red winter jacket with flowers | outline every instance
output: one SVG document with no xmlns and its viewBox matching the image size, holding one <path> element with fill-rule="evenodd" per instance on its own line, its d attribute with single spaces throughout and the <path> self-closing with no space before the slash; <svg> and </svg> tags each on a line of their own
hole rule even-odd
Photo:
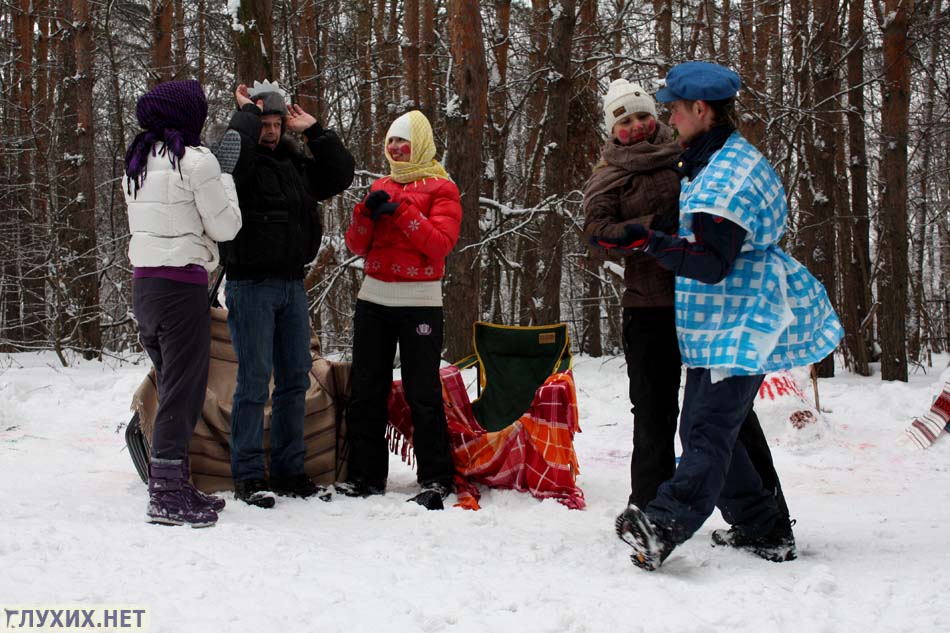
<svg viewBox="0 0 950 633">
<path fill-rule="evenodd" d="M 399 205 L 392 215 L 383 215 L 374 223 L 369 209 L 361 202 L 355 206 L 351 222 L 345 236 L 347 246 L 355 254 L 365 257 L 365 271 L 367 275 L 384 282 L 416 281 L 434 281 L 443 278 L 446 257 L 451 251 L 458 238 L 462 213 L 458 188 L 452 181 L 441 178 L 426 178 L 404 184 L 397 183 L 388 176 L 375 181 L 370 191 L 384 190 Z"/>
</svg>

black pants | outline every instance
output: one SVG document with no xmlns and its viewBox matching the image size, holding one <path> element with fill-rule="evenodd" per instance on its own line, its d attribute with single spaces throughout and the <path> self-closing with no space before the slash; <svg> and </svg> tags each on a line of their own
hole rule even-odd
<svg viewBox="0 0 950 633">
<path fill-rule="evenodd" d="M 628 501 L 643 509 L 655 498 L 659 485 L 673 477 L 675 470 L 674 441 L 679 411 L 678 400 L 681 377 L 681 362 L 675 328 L 675 315 L 673 307 L 623 308 L 624 347 L 629 381 L 629 395 L 634 415 L 634 445 L 631 463 L 631 493 Z M 779 511 L 787 518 L 788 509 L 765 436 L 754 410 L 750 411 L 739 432 L 739 439 L 745 447 L 750 460 L 762 480 L 763 486 L 774 493 Z"/>
<path fill-rule="evenodd" d="M 388 307 L 358 299 L 356 304 L 351 381 L 351 397 L 347 412 L 347 437 L 349 446 L 348 479 L 383 489 L 387 481 L 389 454 L 385 436 L 388 419 L 387 402 L 392 383 L 392 368 L 398 342 L 400 352 L 402 380 L 413 423 L 413 446 L 417 461 L 417 479 L 422 484 L 435 482 L 451 485 L 454 470 L 443 406 L 439 371 L 443 338 L 443 311 L 441 307 Z"/>
<path fill-rule="evenodd" d="M 159 459 L 178 460 L 187 459 L 190 441 L 204 402 L 208 377 L 210 350 L 210 316 L 207 289 L 204 285 L 189 284 L 160 278 L 133 279 L 133 311 L 140 329 L 140 341 L 151 359 L 156 372 L 158 393 L 158 406 L 151 443 L 151 457 Z"/>
<path fill-rule="evenodd" d="M 681 362 L 675 327 L 673 307 L 624 308 L 623 315 L 624 348 L 629 382 L 629 396 L 634 416 L 633 451 L 630 468 L 632 490 L 628 501 L 643 509 L 654 499 L 660 484 L 673 477 L 675 469 L 674 441 L 679 411 L 678 401 L 681 376 Z"/>
</svg>

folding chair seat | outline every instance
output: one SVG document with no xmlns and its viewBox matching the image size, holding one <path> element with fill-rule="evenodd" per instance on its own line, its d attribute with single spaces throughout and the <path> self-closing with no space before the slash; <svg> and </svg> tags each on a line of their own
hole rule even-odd
<svg viewBox="0 0 950 633">
<path fill-rule="evenodd" d="M 456 469 L 455 480 L 460 506 L 477 509 L 479 496 L 477 484 L 528 492 L 538 498 L 553 498 L 572 508 L 584 508 L 584 495 L 575 482 L 579 470 L 573 443 L 574 434 L 579 431 L 575 388 L 571 368 L 570 341 L 566 324 L 519 327 L 477 322 L 473 328 L 475 354 L 440 370 L 444 404 Z M 395 381 L 390 396 L 390 447 L 411 464 L 411 416 L 400 381 Z M 460 370 L 477 366 L 479 398 L 470 402 Z"/>
</svg>

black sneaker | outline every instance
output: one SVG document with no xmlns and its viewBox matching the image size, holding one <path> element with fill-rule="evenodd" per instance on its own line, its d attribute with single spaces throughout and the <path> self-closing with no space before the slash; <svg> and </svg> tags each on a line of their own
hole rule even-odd
<svg viewBox="0 0 950 633">
<path fill-rule="evenodd" d="M 278 495 L 290 497 L 305 498 L 316 496 L 321 500 L 327 502 L 332 499 L 332 492 L 326 487 L 316 485 L 308 475 L 303 473 L 289 477 L 281 478 L 272 477 L 270 480 L 270 489 Z"/>
<path fill-rule="evenodd" d="M 267 509 L 274 507 L 276 500 L 275 494 L 269 486 L 266 480 L 260 479 L 253 479 L 251 480 L 240 480 L 235 482 L 235 498 L 245 502 L 249 505 Z"/>
<path fill-rule="evenodd" d="M 366 497 L 385 494 L 385 487 L 372 486 L 359 480 L 340 482 L 335 483 L 333 486 L 335 492 L 349 497 Z"/>
<path fill-rule="evenodd" d="M 444 505 L 443 500 L 449 495 L 450 490 L 448 485 L 438 482 L 430 482 L 422 485 L 422 492 L 407 500 L 407 501 L 416 503 L 424 507 L 428 510 L 444 510 Z"/>
<path fill-rule="evenodd" d="M 648 571 L 653 571 L 659 568 L 675 547 L 671 529 L 652 524 L 646 514 L 635 505 L 631 505 L 615 520 L 615 527 L 618 537 L 634 549 L 630 559 L 636 566 Z"/>
<path fill-rule="evenodd" d="M 785 562 L 797 559 L 796 546 L 792 526 L 796 522 L 785 517 L 779 517 L 771 529 L 766 534 L 756 537 L 749 536 L 738 527 L 734 526 L 727 530 L 714 530 L 711 536 L 714 546 L 725 546 L 748 551 L 766 560 L 773 562 Z"/>
</svg>

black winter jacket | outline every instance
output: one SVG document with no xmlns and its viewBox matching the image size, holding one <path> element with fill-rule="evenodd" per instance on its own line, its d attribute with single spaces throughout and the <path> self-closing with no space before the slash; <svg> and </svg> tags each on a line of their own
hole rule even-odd
<svg viewBox="0 0 950 633">
<path fill-rule="evenodd" d="M 233 173 L 243 220 L 242 228 L 233 241 L 221 244 L 222 260 L 226 263 L 228 279 L 303 279 L 306 265 L 316 256 L 323 236 L 318 201 L 327 199 L 345 190 L 352 182 L 354 171 L 354 159 L 334 132 L 315 124 L 304 133 L 313 158 L 306 157 L 291 141 L 283 136 L 274 151 L 258 143 L 261 126 L 258 107 L 246 105 L 232 116 L 229 127 L 240 133 L 242 141 L 241 155 Z"/>
</svg>

